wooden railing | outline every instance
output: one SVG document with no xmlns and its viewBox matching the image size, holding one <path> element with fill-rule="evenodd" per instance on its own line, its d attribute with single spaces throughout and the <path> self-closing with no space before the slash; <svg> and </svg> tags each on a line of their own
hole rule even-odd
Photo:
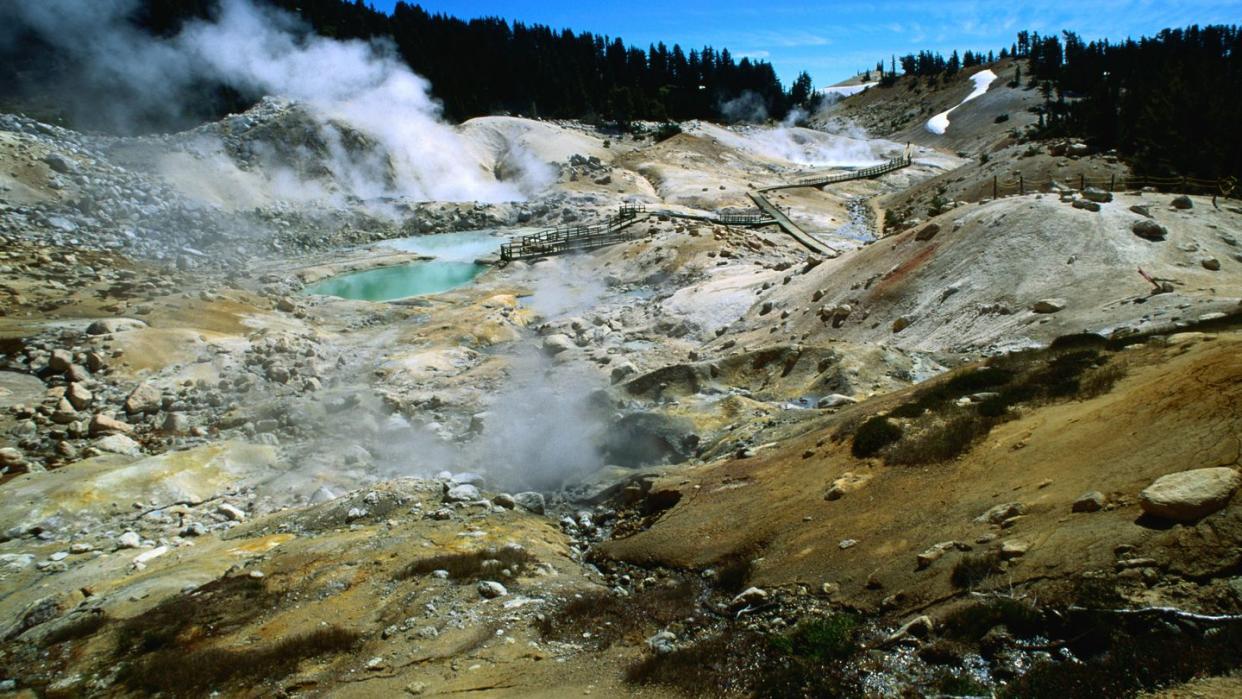
<svg viewBox="0 0 1242 699">
<path fill-rule="evenodd" d="M 623 205 L 618 214 L 608 217 L 603 223 L 559 226 L 523 236 L 501 246 L 499 255 L 501 260 L 507 262 L 512 260 L 561 254 L 574 251 L 590 250 L 640 237 L 624 230 L 645 214 L 645 206 Z"/>
<path fill-rule="evenodd" d="M 829 176 L 802 179 L 796 182 L 761 188 L 760 192 L 799 187 L 820 187 L 831 184 L 854 180 L 874 178 L 912 165 L 912 157 L 908 155 L 903 155 L 879 165 Z"/>
</svg>

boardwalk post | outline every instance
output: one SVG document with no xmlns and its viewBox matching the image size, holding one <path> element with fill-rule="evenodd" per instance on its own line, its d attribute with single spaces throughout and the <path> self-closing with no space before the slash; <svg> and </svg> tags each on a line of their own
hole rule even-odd
<svg viewBox="0 0 1242 699">
<path fill-rule="evenodd" d="M 1019 174 L 1019 178 L 1020 194 L 1023 195 L 1025 194 L 1024 177 L 1020 172 Z"/>
<path fill-rule="evenodd" d="M 998 193 L 998 176 L 994 175 L 993 180 L 993 199 L 999 198 Z"/>
<path fill-rule="evenodd" d="M 1085 190 L 1086 186 L 1085 185 L 1085 174 L 1080 174 L 1080 192 Z"/>
<path fill-rule="evenodd" d="M 1112 173 L 1110 180 L 1110 192 L 1116 192 L 1116 173 Z"/>
</svg>

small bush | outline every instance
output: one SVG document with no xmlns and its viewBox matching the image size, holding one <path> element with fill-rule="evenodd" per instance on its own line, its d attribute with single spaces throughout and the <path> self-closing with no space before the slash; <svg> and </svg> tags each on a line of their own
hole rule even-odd
<svg viewBox="0 0 1242 699">
<path fill-rule="evenodd" d="M 1103 395 L 1111 391 L 1115 384 L 1126 375 L 1125 368 L 1115 363 L 1111 362 L 1099 367 L 1086 371 L 1079 381 L 1077 399 L 1086 400 Z"/>
<path fill-rule="evenodd" d="M 968 675 L 943 672 L 934 679 L 933 686 L 943 695 L 952 697 L 975 696 L 984 696 L 988 697 L 993 696 L 989 688 Z"/>
<path fill-rule="evenodd" d="M 1044 631 L 1044 621 L 1041 612 L 1033 606 L 1022 601 L 1009 598 L 998 598 L 987 601 L 974 603 L 959 608 L 948 614 L 943 621 L 942 630 L 944 637 L 961 641 L 977 641 L 994 627 L 1004 625 L 1014 634 L 1021 637 L 1028 637 Z"/>
<path fill-rule="evenodd" d="M 517 546 L 507 546 L 499 548 L 488 548 L 470 552 L 443 554 L 415 561 L 402 568 L 395 576 L 397 580 L 405 580 L 415 577 L 428 575 L 437 570 L 446 570 L 451 579 L 460 582 L 470 582 L 497 576 L 502 569 L 508 569 L 516 578 L 526 572 L 530 566 L 537 562 L 536 558 L 524 549 Z"/>
<path fill-rule="evenodd" d="M 789 654 L 818 661 L 847 658 L 858 650 L 856 640 L 857 618 L 847 614 L 836 614 L 825 618 L 802 622 L 788 635 L 775 637 L 773 641 L 777 648 Z"/>
<path fill-rule="evenodd" d="M 684 583 L 671 587 L 657 587 L 639 591 L 627 596 L 616 595 L 608 591 L 602 591 L 582 594 L 569 599 L 556 610 L 544 616 L 536 626 L 544 640 L 582 642 L 584 630 L 590 633 L 590 642 L 600 651 L 623 639 L 641 641 L 651 631 L 694 615 L 697 610 L 700 589 L 690 584 Z"/>
<path fill-rule="evenodd" d="M 851 451 L 856 458 L 864 458 L 872 456 L 885 447 L 901 438 L 902 434 L 902 428 L 884 416 L 874 416 L 861 424 L 854 435 Z"/>
<path fill-rule="evenodd" d="M 916 465 L 941 462 L 952 459 L 967 451 L 975 442 L 989 432 L 994 421 L 968 411 L 960 411 L 936 422 L 917 432 L 907 432 L 905 437 L 886 454 L 885 462 L 894 465 Z"/>
<path fill-rule="evenodd" d="M 966 555 L 957 562 L 952 571 L 950 580 L 953 585 L 958 588 L 966 589 L 975 587 L 990 577 L 1000 572 L 999 559 L 995 554 L 989 553 Z"/>
<path fill-rule="evenodd" d="M 93 635 L 111 621 L 108 616 L 100 610 L 95 610 L 80 615 L 76 618 L 61 625 L 49 633 L 42 639 L 42 643 L 47 647 L 70 641 L 88 637 Z"/>
<path fill-rule="evenodd" d="M 1009 121 L 1010 115 L 1007 113 L 1002 113 L 1004 114 L 997 115 L 994 120 L 994 123 L 999 124 L 1004 123 Z"/>
<path fill-rule="evenodd" d="M 679 123 L 673 122 L 666 122 L 658 128 L 654 135 L 654 140 L 658 142 L 666 140 L 678 134 L 682 133 L 682 129 Z"/>
<path fill-rule="evenodd" d="M 264 611 L 274 607 L 280 602 L 280 595 L 269 591 L 263 581 L 244 576 L 222 578 L 211 582 L 192 592 L 167 599 L 145 613 L 120 622 L 117 637 L 117 654 L 122 655 L 136 655 L 165 649 L 175 645 L 184 645 L 204 637 L 223 635 L 240 627 Z"/>
</svg>

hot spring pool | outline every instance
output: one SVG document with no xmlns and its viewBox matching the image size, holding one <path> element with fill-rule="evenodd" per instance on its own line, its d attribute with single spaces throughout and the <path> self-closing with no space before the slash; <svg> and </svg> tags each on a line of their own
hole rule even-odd
<svg viewBox="0 0 1242 699">
<path fill-rule="evenodd" d="M 471 262 L 432 260 L 370 270 L 333 277 L 311 285 L 303 291 L 307 294 L 333 296 L 352 300 L 387 301 L 416 296 L 441 293 L 467 284 L 488 268 Z"/>
<path fill-rule="evenodd" d="M 334 296 L 351 300 L 388 301 L 410 297 L 441 293 L 465 285 L 487 269 L 487 265 L 475 264 L 476 259 L 496 253 L 503 242 L 507 242 L 509 235 L 492 230 L 479 230 L 416 236 L 408 238 L 386 241 L 383 246 L 402 251 L 418 253 L 436 259 L 336 276 L 316 283 L 303 290 L 307 294 Z"/>
</svg>

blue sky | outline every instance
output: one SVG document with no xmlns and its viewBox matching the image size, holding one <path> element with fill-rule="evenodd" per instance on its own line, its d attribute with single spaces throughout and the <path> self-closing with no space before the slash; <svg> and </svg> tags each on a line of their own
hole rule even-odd
<svg viewBox="0 0 1242 699">
<path fill-rule="evenodd" d="M 1012 43 L 1017 31 L 1025 28 L 1045 34 L 1069 28 L 1087 39 L 1150 35 L 1165 27 L 1242 22 L 1242 0 L 1101 0 L 1018 2 L 1004 0 L 919 2 L 896 0 L 849 0 L 841 2 L 800 2 L 785 0 L 616 0 L 612 2 L 561 0 L 411 0 L 428 10 L 465 18 L 494 16 L 608 35 L 642 47 L 654 42 L 679 43 L 686 49 L 708 45 L 729 49 L 737 57 L 750 56 L 770 61 L 787 84 L 803 69 L 811 74 L 817 86 L 831 85 L 893 53 L 900 55 L 921 50 L 997 50 Z M 378 9 L 389 10 L 396 0 L 368 0 Z"/>
</svg>

